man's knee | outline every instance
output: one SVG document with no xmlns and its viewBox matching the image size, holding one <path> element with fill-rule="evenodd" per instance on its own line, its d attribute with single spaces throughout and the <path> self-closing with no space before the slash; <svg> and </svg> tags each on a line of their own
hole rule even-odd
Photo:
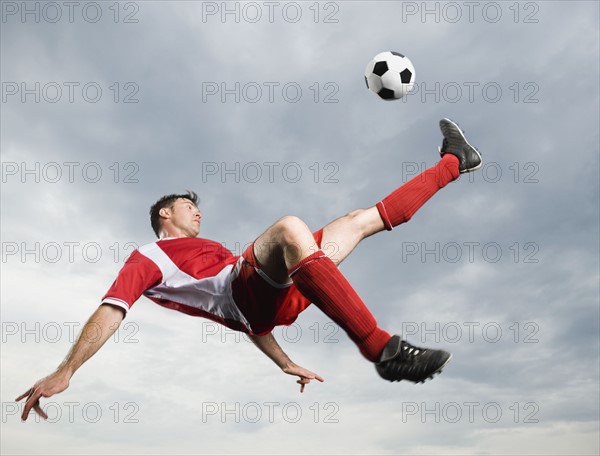
<svg viewBox="0 0 600 456">
<path fill-rule="evenodd" d="M 311 234 L 310 230 L 306 224 L 306 223 L 296 216 L 284 216 L 276 222 L 275 226 L 281 239 L 285 242 L 294 243 L 301 242 L 306 236 Z"/>
<path fill-rule="evenodd" d="M 308 226 L 299 218 L 295 216 L 285 216 L 276 223 L 278 234 L 279 243 L 283 250 L 283 254 L 286 264 L 293 265 L 316 250 L 314 238 Z"/>
</svg>

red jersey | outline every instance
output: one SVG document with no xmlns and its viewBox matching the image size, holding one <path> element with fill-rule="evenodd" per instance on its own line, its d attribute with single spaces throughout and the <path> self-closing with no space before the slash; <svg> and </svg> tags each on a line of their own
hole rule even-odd
<svg viewBox="0 0 600 456">
<path fill-rule="evenodd" d="M 141 247 L 129 256 L 113 284 L 102 299 L 102 303 L 116 305 L 127 311 L 142 294 L 162 306 L 192 315 L 205 317 L 223 324 L 234 329 L 248 331 L 250 326 L 246 318 L 233 301 L 231 283 L 237 276 L 236 264 L 240 258 L 216 242 L 199 238 L 172 238 L 159 240 Z"/>
</svg>

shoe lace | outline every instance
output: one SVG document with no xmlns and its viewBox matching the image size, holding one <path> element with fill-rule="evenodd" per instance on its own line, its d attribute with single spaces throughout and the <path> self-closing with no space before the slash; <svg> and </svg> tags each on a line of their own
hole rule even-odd
<svg viewBox="0 0 600 456">
<path fill-rule="evenodd" d="M 403 358 L 408 361 L 409 360 L 414 361 L 418 357 L 423 354 L 426 350 L 412 345 L 407 342 L 403 341 L 401 343 L 401 347 Z"/>
<path fill-rule="evenodd" d="M 386 366 L 389 374 L 394 380 L 407 379 L 416 379 L 421 378 L 423 367 L 419 361 L 422 354 L 424 354 L 427 350 L 412 345 L 402 340 L 400 350 L 400 356 L 396 358 Z"/>
</svg>

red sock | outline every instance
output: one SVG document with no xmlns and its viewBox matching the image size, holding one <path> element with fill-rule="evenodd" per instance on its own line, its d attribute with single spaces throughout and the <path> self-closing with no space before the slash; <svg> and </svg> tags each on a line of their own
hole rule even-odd
<svg viewBox="0 0 600 456">
<path fill-rule="evenodd" d="M 369 310 L 347 280 L 332 261 L 320 250 L 302 260 L 288 272 L 298 290 L 344 330 L 357 345 L 363 356 L 373 362 L 378 362 L 384 347 L 391 337 L 389 333 L 379 328 L 375 319 Z"/>
<path fill-rule="evenodd" d="M 376 205 L 385 226 L 388 231 L 399 224 L 407 222 L 417 211 L 421 207 L 440 189 L 444 187 L 459 176 L 459 162 L 458 158 L 450 154 L 445 154 L 438 164 L 426 170 L 397 189 Z"/>
</svg>

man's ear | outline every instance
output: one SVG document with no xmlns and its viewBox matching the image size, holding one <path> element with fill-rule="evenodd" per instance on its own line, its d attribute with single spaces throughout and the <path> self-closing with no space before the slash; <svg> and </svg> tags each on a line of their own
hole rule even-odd
<svg viewBox="0 0 600 456">
<path fill-rule="evenodd" d="M 161 208 L 159 212 L 159 216 L 165 218 L 169 218 L 171 214 L 171 212 L 169 208 Z"/>
</svg>

